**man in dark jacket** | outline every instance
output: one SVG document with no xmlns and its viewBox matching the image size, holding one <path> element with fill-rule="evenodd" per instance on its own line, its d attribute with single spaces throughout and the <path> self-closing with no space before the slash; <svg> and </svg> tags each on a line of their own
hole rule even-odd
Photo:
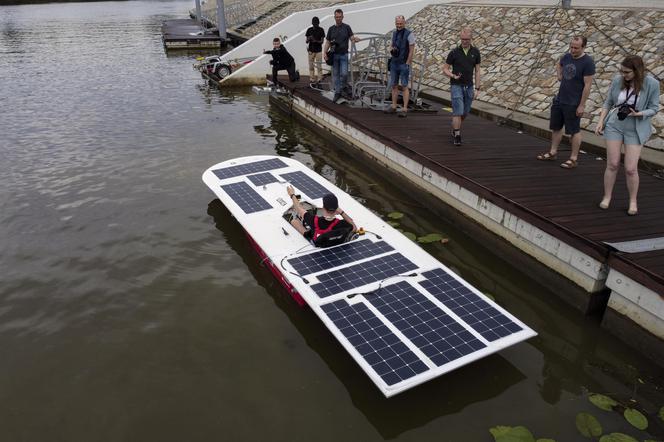
<svg viewBox="0 0 664 442">
<path fill-rule="evenodd" d="M 307 44 L 309 67 L 310 83 L 317 84 L 322 78 L 322 67 L 321 63 L 322 59 L 322 44 L 325 38 L 325 31 L 319 25 L 319 21 L 318 17 L 312 17 L 312 26 L 308 28 L 305 35 Z"/>
<path fill-rule="evenodd" d="M 272 59 L 270 63 L 272 66 L 272 80 L 275 85 L 278 85 L 277 75 L 279 70 L 287 70 L 290 82 L 293 82 L 299 80 L 299 71 L 297 73 L 294 59 L 282 44 L 280 38 L 273 38 L 273 50 L 264 50 L 263 53 L 272 55 Z"/>
</svg>

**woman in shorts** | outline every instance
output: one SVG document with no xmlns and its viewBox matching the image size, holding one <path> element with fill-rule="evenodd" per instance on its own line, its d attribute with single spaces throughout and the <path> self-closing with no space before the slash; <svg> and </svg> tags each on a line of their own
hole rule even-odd
<svg viewBox="0 0 664 442">
<path fill-rule="evenodd" d="M 598 207 L 608 209 L 611 201 L 613 189 L 620 163 L 621 147 L 624 144 L 624 166 L 629 197 L 628 215 L 638 215 L 637 196 L 639 184 L 638 163 L 642 147 L 651 135 L 651 119 L 659 110 L 659 82 L 651 76 L 645 74 L 645 66 L 641 57 L 632 54 L 623 60 L 620 67 L 620 74 L 614 77 L 601 112 L 595 133 L 604 135 L 607 153 L 607 164 L 604 176 L 604 196 Z"/>
</svg>

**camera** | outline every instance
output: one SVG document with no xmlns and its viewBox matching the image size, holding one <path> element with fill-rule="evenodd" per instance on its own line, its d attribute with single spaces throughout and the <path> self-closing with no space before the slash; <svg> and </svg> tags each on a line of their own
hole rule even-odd
<svg viewBox="0 0 664 442">
<path fill-rule="evenodd" d="M 398 58 L 399 54 L 399 48 L 395 47 L 392 47 L 390 51 L 391 56 L 395 58 Z"/>
<path fill-rule="evenodd" d="M 625 120 L 627 117 L 632 111 L 632 110 L 629 105 L 626 104 L 622 104 L 618 109 L 617 116 L 620 121 Z"/>
</svg>

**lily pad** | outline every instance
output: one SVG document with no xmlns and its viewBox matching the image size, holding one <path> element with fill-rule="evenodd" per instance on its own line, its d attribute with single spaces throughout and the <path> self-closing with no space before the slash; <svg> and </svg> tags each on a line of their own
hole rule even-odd
<svg viewBox="0 0 664 442">
<path fill-rule="evenodd" d="M 614 406 L 619 404 L 613 399 L 607 396 L 600 394 L 590 394 L 588 398 L 590 402 L 599 408 L 606 411 L 611 411 Z"/>
<path fill-rule="evenodd" d="M 414 241 L 415 241 L 417 237 L 416 236 L 414 233 L 410 232 L 403 232 L 403 235 L 407 237 L 409 240 Z"/>
<path fill-rule="evenodd" d="M 389 219 L 390 218 L 395 220 L 397 219 L 401 219 L 404 215 L 403 213 L 399 212 L 392 212 L 387 215 Z"/>
<path fill-rule="evenodd" d="M 520 426 L 515 427 L 503 426 L 499 426 L 490 429 L 491 434 L 493 435 L 496 442 L 535 442 L 534 436 L 532 434 L 526 427 Z"/>
<path fill-rule="evenodd" d="M 553 439 L 547 438 L 540 438 L 535 441 L 537 442 L 557 442 Z"/>
<path fill-rule="evenodd" d="M 590 438 L 594 437 L 598 437 L 602 435 L 602 429 L 601 425 L 597 419 L 592 415 L 588 413 L 582 412 L 577 414 L 576 419 L 576 426 L 580 433 L 584 436 Z"/>
<path fill-rule="evenodd" d="M 663 421 L 664 421 L 664 406 L 662 406 L 659 411 L 658 414 L 659 418 Z"/>
<path fill-rule="evenodd" d="M 484 292 L 484 295 L 490 299 L 495 302 L 495 297 L 491 294 L 487 292 Z"/>
<path fill-rule="evenodd" d="M 627 408 L 624 412 L 624 416 L 627 421 L 636 428 L 640 430 L 645 430 L 648 426 L 648 421 L 646 417 L 642 413 L 635 409 Z"/>
<path fill-rule="evenodd" d="M 386 224 L 388 224 L 393 227 L 396 227 L 400 225 L 400 223 L 396 221 L 390 220 L 386 222 L 388 223 Z"/>
<path fill-rule="evenodd" d="M 610 434 L 602 436 L 599 440 L 599 442 L 638 442 L 636 439 L 628 435 L 621 433 L 610 433 Z"/>
<path fill-rule="evenodd" d="M 416 238 L 419 243 L 430 243 L 438 241 L 439 241 L 444 238 L 441 234 L 433 233 L 427 235 Z"/>
</svg>

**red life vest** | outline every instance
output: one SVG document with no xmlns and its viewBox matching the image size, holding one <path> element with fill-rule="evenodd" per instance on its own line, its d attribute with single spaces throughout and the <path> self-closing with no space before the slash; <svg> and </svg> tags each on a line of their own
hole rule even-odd
<svg viewBox="0 0 664 442">
<path fill-rule="evenodd" d="M 330 232 L 340 221 L 338 218 L 335 218 L 329 225 L 326 229 L 322 229 L 320 228 L 318 223 L 319 221 L 319 217 L 315 215 L 314 220 L 314 230 L 312 240 L 315 242 L 318 237 L 323 234 Z"/>
</svg>

